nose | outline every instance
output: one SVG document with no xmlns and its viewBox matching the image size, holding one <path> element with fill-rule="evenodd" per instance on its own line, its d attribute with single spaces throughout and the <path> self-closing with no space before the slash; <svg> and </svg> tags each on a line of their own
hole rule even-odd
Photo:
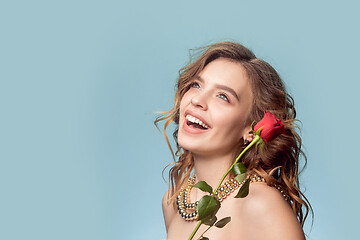
<svg viewBox="0 0 360 240">
<path fill-rule="evenodd" d="M 207 103 L 208 99 L 207 98 L 207 94 L 204 92 L 199 92 L 199 93 L 193 96 L 191 100 L 191 103 L 195 106 L 202 109 L 203 110 L 207 110 L 208 106 Z"/>
</svg>

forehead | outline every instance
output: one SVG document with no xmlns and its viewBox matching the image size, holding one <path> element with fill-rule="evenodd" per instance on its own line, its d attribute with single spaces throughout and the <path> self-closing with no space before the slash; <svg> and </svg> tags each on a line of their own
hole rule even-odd
<svg viewBox="0 0 360 240">
<path fill-rule="evenodd" d="M 199 74 L 200 78 L 204 80 L 206 85 L 223 85 L 233 89 L 239 95 L 246 95 L 251 94 L 251 90 L 249 80 L 245 69 L 240 63 L 232 61 L 224 58 L 220 58 L 213 61 L 206 65 L 204 69 Z"/>
</svg>

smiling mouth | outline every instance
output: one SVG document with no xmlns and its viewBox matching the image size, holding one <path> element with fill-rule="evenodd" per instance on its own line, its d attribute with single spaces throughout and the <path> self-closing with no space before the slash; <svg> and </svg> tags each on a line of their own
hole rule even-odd
<svg viewBox="0 0 360 240">
<path fill-rule="evenodd" d="M 187 119 L 186 125 L 191 126 L 199 129 L 206 130 L 210 127 L 204 123 L 200 120 L 195 117 L 192 116 L 188 114 L 185 118 Z"/>
</svg>

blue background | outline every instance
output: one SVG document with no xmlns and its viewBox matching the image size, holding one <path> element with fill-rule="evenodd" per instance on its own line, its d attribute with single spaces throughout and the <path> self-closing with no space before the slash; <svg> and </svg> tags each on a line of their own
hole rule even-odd
<svg viewBox="0 0 360 240">
<path fill-rule="evenodd" d="M 311 230 L 311 217 L 304 228 L 310 239 L 354 239 L 358 234 L 359 198 L 358 178 L 359 160 L 357 153 L 359 129 L 358 95 L 360 42 L 358 4 L 354 1 L 222 1 L 79 1 L 35 1 L 4 1 L 0 3 L 0 192 L 0 239 L 164 239 L 166 235 L 161 212 L 161 200 L 167 186 L 161 175 L 162 170 L 172 159 L 162 135 L 152 124 L 157 112 L 167 110 L 172 106 L 177 71 L 189 61 L 189 49 L 224 40 L 236 40 L 253 50 L 257 56 L 267 61 L 277 69 L 295 100 L 299 118 L 302 122 L 304 149 L 308 157 L 308 165 L 302 176 L 302 186 L 315 211 L 314 223 Z"/>
</svg>

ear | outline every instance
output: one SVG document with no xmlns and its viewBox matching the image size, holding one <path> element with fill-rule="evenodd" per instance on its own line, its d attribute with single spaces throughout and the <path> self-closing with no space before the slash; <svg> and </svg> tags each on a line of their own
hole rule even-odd
<svg viewBox="0 0 360 240">
<path fill-rule="evenodd" d="M 254 138 L 254 134 L 251 128 L 252 127 L 247 127 L 249 128 L 246 128 L 244 135 L 243 133 L 244 144 L 247 144 L 251 142 Z"/>
</svg>

